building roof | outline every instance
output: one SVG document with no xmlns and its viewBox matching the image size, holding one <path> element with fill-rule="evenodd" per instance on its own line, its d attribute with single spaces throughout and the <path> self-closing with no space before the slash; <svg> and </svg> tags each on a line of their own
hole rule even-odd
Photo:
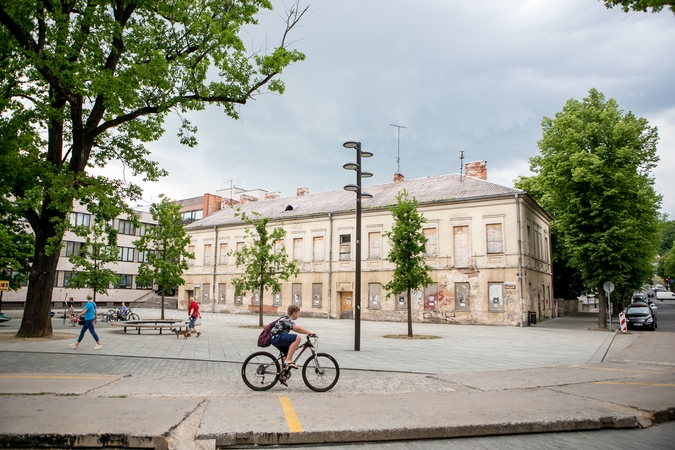
<svg viewBox="0 0 675 450">
<path fill-rule="evenodd" d="M 454 174 L 447 174 L 363 187 L 363 192 L 371 194 L 373 198 L 362 198 L 362 210 L 383 208 L 397 203 L 397 194 L 405 188 L 410 198 L 416 198 L 420 204 L 441 201 L 462 201 L 518 194 L 525 194 L 522 190 L 506 187 L 480 179 Z M 355 210 L 355 193 L 342 190 L 313 194 L 307 194 L 303 196 L 271 199 L 227 207 L 189 225 L 187 229 L 210 227 L 221 225 L 240 224 L 241 220 L 235 216 L 236 211 L 245 212 L 249 215 L 254 211 L 267 218 L 274 220 L 281 220 L 319 214 L 346 212 Z"/>
</svg>

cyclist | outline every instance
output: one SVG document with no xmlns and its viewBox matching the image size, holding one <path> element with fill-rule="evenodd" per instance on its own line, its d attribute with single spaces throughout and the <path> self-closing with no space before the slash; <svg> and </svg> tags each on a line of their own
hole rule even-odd
<svg viewBox="0 0 675 450">
<path fill-rule="evenodd" d="M 300 313 L 300 308 L 296 305 L 289 305 L 286 315 L 280 318 L 270 333 L 272 337 L 271 344 L 276 347 L 285 355 L 283 363 L 284 367 L 288 367 L 298 369 L 297 365 L 293 361 L 293 356 L 302 341 L 299 335 L 290 333 L 291 330 L 311 336 L 317 336 L 314 332 L 295 324 L 295 320 L 297 320 Z"/>
<path fill-rule="evenodd" d="M 122 302 L 121 305 L 120 311 L 120 315 L 122 320 L 126 320 L 127 312 L 127 307 L 125 306 L 125 302 Z"/>
</svg>

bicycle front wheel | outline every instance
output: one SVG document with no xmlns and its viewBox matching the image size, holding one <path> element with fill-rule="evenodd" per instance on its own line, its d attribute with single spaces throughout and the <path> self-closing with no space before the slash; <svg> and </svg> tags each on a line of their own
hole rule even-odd
<svg viewBox="0 0 675 450">
<path fill-rule="evenodd" d="M 129 313 L 127 316 L 126 320 L 140 320 L 140 318 L 137 314 L 133 313 Z"/>
<path fill-rule="evenodd" d="M 303 367 L 302 375 L 305 383 L 309 388 L 317 392 L 326 392 L 335 386 L 339 378 L 340 370 L 337 361 L 330 355 L 323 353 L 318 353 L 314 356 L 308 358 Z"/>
<path fill-rule="evenodd" d="M 280 371 L 279 361 L 272 355 L 266 352 L 256 352 L 249 356 L 244 362 L 242 366 L 242 378 L 246 385 L 250 388 L 257 391 L 264 391 L 269 389 L 275 385 L 279 379 Z"/>
</svg>

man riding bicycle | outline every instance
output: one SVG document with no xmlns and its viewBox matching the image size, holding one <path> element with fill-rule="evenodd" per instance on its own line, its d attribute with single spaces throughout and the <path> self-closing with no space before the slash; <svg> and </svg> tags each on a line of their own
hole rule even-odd
<svg viewBox="0 0 675 450">
<path fill-rule="evenodd" d="M 289 305 L 286 315 L 280 318 L 270 332 L 271 337 L 271 344 L 278 348 L 284 355 L 283 365 L 288 367 L 298 369 L 297 365 L 293 361 L 293 356 L 302 341 L 299 335 L 290 333 L 291 330 L 311 336 L 316 336 L 316 333 L 294 323 L 298 318 L 301 309 L 296 305 Z"/>
</svg>

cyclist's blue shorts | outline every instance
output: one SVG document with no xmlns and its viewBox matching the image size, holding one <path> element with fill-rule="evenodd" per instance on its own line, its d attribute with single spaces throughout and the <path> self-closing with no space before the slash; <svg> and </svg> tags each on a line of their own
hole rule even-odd
<svg viewBox="0 0 675 450">
<path fill-rule="evenodd" d="M 297 335 L 289 333 L 282 333 L 284 334 L 279 334 L 273 337 L 271 341 L 271 344 L 278 347 L 287 347 L 291 345 L 296 339 Z"/>
</svg>

